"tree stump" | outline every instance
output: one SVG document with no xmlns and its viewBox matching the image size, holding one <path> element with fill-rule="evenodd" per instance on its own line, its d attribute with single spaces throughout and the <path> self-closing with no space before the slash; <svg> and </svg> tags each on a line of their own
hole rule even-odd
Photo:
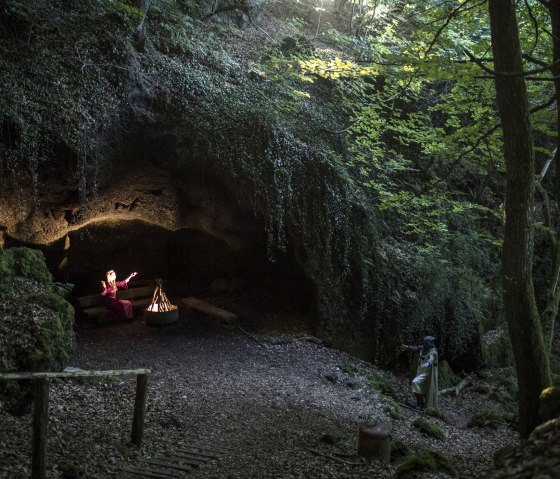
<svg viewBox="0 0 560 479">
<path fill-rule="evenodd" d="M 359 430 L 358 455 L 364 457 L 371 458 L 375 458 L 387 463 L 390 463 L 391 447 L 391 425 L 377 420 L 361 423 Z"/>
</svg>

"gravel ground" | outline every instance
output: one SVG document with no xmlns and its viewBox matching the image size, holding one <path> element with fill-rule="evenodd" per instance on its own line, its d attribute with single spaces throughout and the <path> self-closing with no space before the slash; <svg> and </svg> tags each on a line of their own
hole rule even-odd
<svg viewBox="0 0 560 479">
<path fill-rule="evenodd" d="M 385 478 L 393 475 L 397 466 L 363 462 L 356 457 L 358 429 L 360 422 L 375 418 L 390 421 L 366 375 L 379 370 L 372 365 L 318 343 L 302 329 L 292 328 L 291 332 L 258 331 L 250 338 L 235 327 L 194 316 L 187 321 L 162 329 L 149 328 L 141 321 L 81 330 L 71 366 L 89 369 L 151 368 L 143 445 L 139 450 L 129 444 L 134 398 L 134 377 L 96 382 L 77 380 L 51 382 L 48 478 L 62 477 L 75 464 L 84 478 L 139 477 L 122 472 L 122 466 L 138 465 L 139 460 L 162 455 L 167 450 L 195 443 L 209 444 L 224 450 L 224 454 L 184 477 L 220 478 Z M 393 421 L 393 437 L 404 442 L 414 450 L 429 449 L 443 453 L 459 471 L 460 477 L 482 477 L 491 465 L 494 451 L 517 440 L 517 434 L 506 427 L 496 429 L 467 429 L 466 424 L 473 413 L 487 404 L 487 397 L 468 387 L 459 399 L 442 397 L 440 406 L 451 424 L 432 418 L 446 432 L 444 442 L 423 435 L 411 424 L 418 414 L 405 408 L 405 420 Z M 0 407 L 0 478 L 12 479 L 30 477 L 31 416 L 11 417 Z M 411 399 L 404 378 L 386 375 L 404 399 Z M 339 434 L 342 438 L 335 446 L 321 441 L 325 433 Z M 354 375 L 346 374 L 338 367 L 350 363 L 359 371 Z M 336 375 L 337 381 L 327 380 L 326 375 Z"/>
</svg>

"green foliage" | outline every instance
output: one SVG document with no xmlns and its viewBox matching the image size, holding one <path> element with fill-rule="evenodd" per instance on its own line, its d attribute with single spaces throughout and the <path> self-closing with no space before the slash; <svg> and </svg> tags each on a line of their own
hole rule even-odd
<svg viewBox="0 0 560 479">
<path fill-rule="evenodd" d="M 418 417 L 413 423 L 413 425 L 425 434 L 441 441 L 445 441 L 445 435 L 441 429 L 438 425 L 433 423 L 422 417 Z"/>
<path fill-rule="evenodd" d="M 71 283 L 67 283 L 53 282 L 53 288 L 56 293 L 62 297 L 68 297 L 72 290 L 74 289 L 75 285 Z"/>
<path fill-rule="evenodd" d="M 430 473 L 443 472 L 453 477 L 457 477 L 457 472 L 445 457 L 440 453 L 433 451 L 423 451 L 415 455 L 411 455 L 400 465 L 395 474 L 393 479 L 403 479 L 416 477 L 420 473 Z"/>
</svg>

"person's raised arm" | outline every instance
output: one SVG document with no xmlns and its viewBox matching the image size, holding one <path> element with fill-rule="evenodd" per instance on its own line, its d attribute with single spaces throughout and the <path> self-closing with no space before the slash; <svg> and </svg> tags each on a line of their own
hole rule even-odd
<svg viewBox="0 0 560 479">
<path fill-rule="evenodd" d="M 130 274 L 125 280 L 125 281 L 127 284 L 130 280 L 131 279 L 137 275 L 137 272 L 134 272 Z"/>
<path fill-rule="evenodd" d="M 423 346 L 412 346 L 403 344 L 402 343 L 400 347 L 401 351 L 407 350 L 418 351 L 423 348 L 421 347 Z"/>
<path fill-rule="evenodd" d="M 102 286 L 103 290 L 101 294 L 104 296 L 107 294 L 107 286 L 105 281 L 101 281 Z"/>
</svg>

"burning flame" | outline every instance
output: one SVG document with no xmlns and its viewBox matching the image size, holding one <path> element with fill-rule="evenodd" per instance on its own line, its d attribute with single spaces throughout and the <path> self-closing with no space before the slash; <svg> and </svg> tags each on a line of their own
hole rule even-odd
<svg viewBox="0 0 560 479">
<path fill-rule="evenodd" d="M 164 312 L 171 311 L 177 309 L 177 306 L 171 304 L 168 299 L 162 288 L 162 279 L 157 279 L 151 303 L 146 309 L 147 311 L 152 312 Z"/>
</svg>

